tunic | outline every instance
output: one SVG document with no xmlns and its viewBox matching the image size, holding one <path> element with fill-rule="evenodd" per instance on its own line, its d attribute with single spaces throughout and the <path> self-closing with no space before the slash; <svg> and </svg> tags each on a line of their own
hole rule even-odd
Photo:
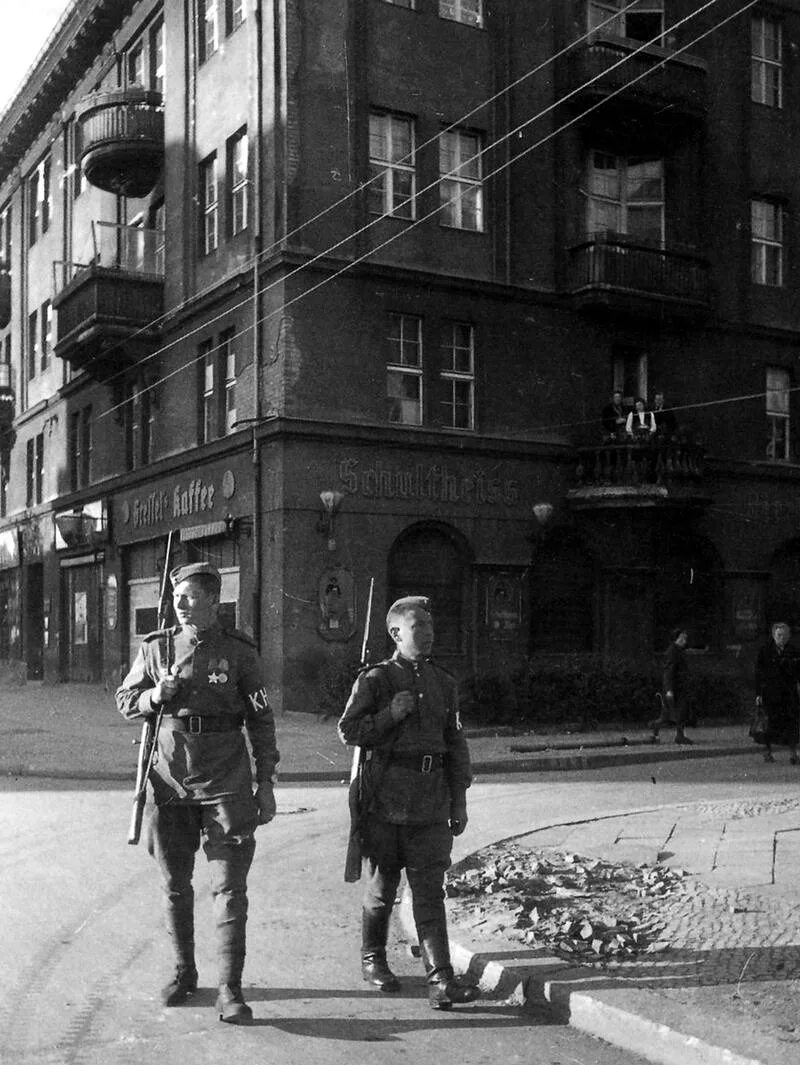
<svg viewBox="0 0 800 1065">
<path fill-rule="evenodd" d="M 756 694 L 761 697 L 768 719 L 768 728 L 764 739 L 767 744 L 797 746 L 800 741 L 800 703 L 797 690 L 797 681 L 800 674 L 800 662 L 793 647 L 788 643 L 781 652 L 774 641 L 770 640 L 759 651 L 756 663 Z"/>
<path fill-rule="evenodd" d="M 429 660 L 410 661 L 397 652 L 391 658 L 359 673 L 338 727 L 343 742 L 365 748 L 373 753 L 364 768 L 364 791 L 372 797 L 367 812 L 381 820 L 396 824 L 429 824 L 449 821 L 452 804 L 463 805 L 472 777 L 469 753 L 458 715 L 455 680 L 449 673 Z M 403 691 L 414 692 L 416 710 L 398 724 L 394 723 L 389 706 L 394 695 Z M 411 764 L 417 755 L 421 764 L 424 755 L 442 756 L 435 761 L 443 763 L 428 772 L 421 772 Z"/>
<path fill-rule="evenodd" d="M 146 636 L 130 671 L 115 694 L 118 709 L 126 719 L 136 720 L 158 712 L 151 699 L 151 690 L 169 671 L 181 679 L 176 697 L 164 705 L 164 721 L 159 731 L 157 756 L 150 776 L 156 803 L 207 803 L 252 798 L 254 777 L 257 784 L 272 782 L 279 759 L 273 713 L 267 698 L 264 667 L 251 640 L 242 633 L 224 630 L 216 624 L 202 633 L 189 626 L 161 630 Z M 241 726 L 226 731 L 188 732 L 170 728 L 170 718 L 200 718 L 200 729 L 205 719 L 225 718 L 246 728 L 254 759 L 251 763 Z"/>
</svg>

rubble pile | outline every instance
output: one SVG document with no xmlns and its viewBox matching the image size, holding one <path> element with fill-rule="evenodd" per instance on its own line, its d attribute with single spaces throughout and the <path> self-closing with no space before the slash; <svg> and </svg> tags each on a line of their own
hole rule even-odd
<svg viewBox="0 0 800 1065">
<path fill-rule="evenodd" d="M 447 883 L 447 894 L 457 922 L 500 932 L 531 947 L 545 947 L 557 955 L 584 963 L 620 961 L 666 949 L 670 945 L 659 937 L 665 926 L 659 903 L 684 891 L 687 873 L 658 865 L 614 863 L 598 859 L 585 859 L 573 853 L 506 844 L 484 849 L 452 874 Z"/>
</svg>

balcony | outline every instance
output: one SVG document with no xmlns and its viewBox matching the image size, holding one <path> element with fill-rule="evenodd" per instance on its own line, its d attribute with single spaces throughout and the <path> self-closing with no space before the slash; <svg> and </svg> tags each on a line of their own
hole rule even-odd
<svg viewBox="0 0 800 1065">
<path fill-rule="evenodd" d="M 651 133 L 655 131 L 654 122 L 662 133 L 681 136 L 685 131 L 686 119 L 700 119 L 706 114 L 708 103 L 706 64 L 700 60 L 682 53 L 676 55 L 663 48 L 651 46 L 642 47 L 641 42 L 615 36 L 596 34 L 583 46 L 572 50 L 568 55 L 565 91 L 573 94 L 574 105 L 584 108 L 606 102 L 587 115 L 587 121 L 608 124 L 609 118 L 629 123 L 637 115 L 649 125 Z"/>
<path fill-rule="evenodd" d="M 603 444 L 578 449 L 577 486 L 567 492 L 567 500 L 576 508 L 611 508 L 706 503 L 703 485 L 704 448 L 692 442 L 677 439 L 669 442 L 659 441 L 641 443 Z"/>
<path fill-rule="evenodd" d="M 711 295 L 709 268 L 707 261 L 691 252 L 668 246 L 659 247 L 635 242 L 623 237 L 610 234 L 596 234 L 569 250 L 567 289 L 575 306 L 581 309 L 607 311 L 642 317 L 666 317 L 691 321 L 704 317 L 710 311 Z"/>
<path fill-rule="evenodd" d="M 0 329 L 5 328 L 9 323 L 11 319 L 11 276 L 0 259 Z"/>
<path fill-rule="evenodd" d="M 75 111 L 79 130 L 81 165 L 88 181 L 100 189 L 127 197 L 138 198 L 147 195 L 154 187 L 161 171 L 164 155 L 164 128 L 163 99 L 160 93 L 134 88 L 93 93 L 84 99 Z"/>
<path fill-rule="evenodd" d="M 55 354 L 69 362 L 74 370 L 86 370 L 102 380 L 134 365 L 158 343 L 160 319 L 163 312 L 164 240 L 162 231 L 97 222 L 93 226 L 95 256 L 87 264 L 54 262 L 56 295 L 52 303 L 57 312 L 57 340 L 54 347 Z"/>
</svg>

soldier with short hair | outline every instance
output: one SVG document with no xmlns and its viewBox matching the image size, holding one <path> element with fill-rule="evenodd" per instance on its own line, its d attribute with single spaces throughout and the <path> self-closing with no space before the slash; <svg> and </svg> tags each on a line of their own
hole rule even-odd
<svg viewBox="0 0 800 1065">
<path fill-rule="evenodd" d="M 430 660 L 434 631 L 429 599 L 415 595 L 397 600 L 387 614 L 387 629 L 397 648 L 392 657 L 360 672 L 338 726 L 342 742 L 366 748 L 362 794 L 367 798 L 361 825 L 362 848 L 367 861 L 367 879 L 362 908 L 362 975 L 383 992 L 399 991 L 400 983 L 388 965 L 386 955 L 388 927 L 403 867 L 411 890 L 413 914 L 428 981 L 430 1005 L 437 1010 L 476 1000 L 479 990 L 456 981 L 451 964 L 444 903 L 444 877 L 450 863 L 453 836 L 461 834 L 467 825 L 466 791 L 471 782 L 470 757 L 458 715 L 455 678 Z"/>
<path fill-rule="evenodd" d="M 210 868 L 216 936 L 219 990 L 216 1005 L 221 1021 L 241 1025 L 252 1021 L 252 1011 L 243 999 L 241 982 L 246 946 L 247 877 L 255 850 L 254 829 L 272 820 L 276 812 L 273 788 L 278 760 L 273 713 L 267 698 L 265 670 L 252 641 L 244 633 L 223 630 L 217 618 L 221 584 L 219 572 L 208 562 L 176 567 L 170 574 L 177 625 L 151 634 L 144 639 L 133 666 L 116 693 L 117 707 L 126 719 L 140 720 L 163 710 L 156 759 L 150 776 L 155 806 L 149 825 L 148 848 L 159 864 L 163 878 L 166 922 L 176 956 L 176 976 L 161 992 L 165 1006 L 182 1005 L 198 988 L 194 949 L 194 895 L 192 882 L 195 854 L 202 843 Z M 253 753 L 256 781 L 242 730 L 246 729 Z"/>
</svg>

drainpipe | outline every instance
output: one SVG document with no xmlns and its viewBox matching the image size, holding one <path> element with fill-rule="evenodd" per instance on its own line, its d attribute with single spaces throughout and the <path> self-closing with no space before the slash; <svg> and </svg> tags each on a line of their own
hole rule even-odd
<svg viewBox="0 0 800 1065">
<path fill-rule="evenodd" d="M 262 223 L 263 84 L 263 33 L 262 0 L 256 0 L 255 7 L 254 81 L 256 104 L 253 163 L 253 259 L 252 344 L 253 402 L 252 441 L 253 503 L 252 549 L 253 575 L 252 605 L 253 637 L 261 653 L 262 569 L 261 549 L 262 535 L 261 521 L 262 513 L 262 493 L 261 489 L 262 471 L 258 434 L 258 426 L 262 416 L 260 355 L 262 332 L 260 321 L 260 288 L 259 284 L 260 258 L 263 246 Z"/>
</svg>

